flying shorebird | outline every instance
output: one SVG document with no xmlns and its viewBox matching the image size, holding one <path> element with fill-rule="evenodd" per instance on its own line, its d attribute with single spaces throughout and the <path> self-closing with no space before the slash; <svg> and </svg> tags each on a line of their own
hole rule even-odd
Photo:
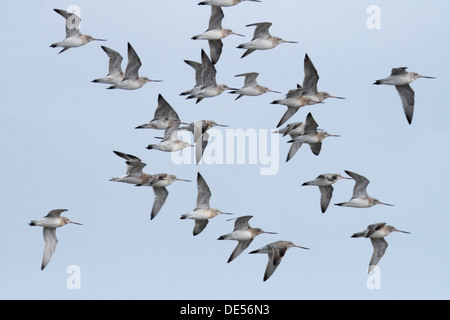
<svg viewBox="0 0 450 320">
<path fill-rule="evenodd" d="M 164 173 L 159 173 L 161 174 L 156 174 L 152 176 L 152 180 L 147 184 L 152 187 L 155 195 L 155 198 L 151 213 L 151 220 L 156 217 L 159 212 L 164 204 L 168 195 L 168 191 L 167 191 L 166 187 L 173 183 L 175 181 L 181 181 L 192 182 L 189 180 L 181 179 L 176 177 L 175 175 L 171 175 Z"/>
<path fill-rule="evenodd" d="M 333 135 L 326 132 L 317 130 L 318 126 L 311 113 L 308 113 L 307 117 L 305 122 L 304 133 L 299 136 L 287 142 L 292 144 L 289 151 L 287 157 L 286 162 L 290 160 L 296 153 L 303 143 L 306 143 L 310 145 L 311 150 L 314 155 L 318 156 L 321 150 L 322 140 L 328 137 L 339 137 L 339 135 Z"/>
<path fill-rule="evenodd" d="M 277 241 L 269 244 L 259 249 L 250 252 L 250 254 L 259 253 L 268 253 L 268 262 L 265 271 L 263 281 L 265 281 L 270 278 L 280 263 L 282 258 L 285 254 L 288 249 L 292 247 L 296 247 L 309 250 L 309 248 L 304 247 L 297 245 L 290 241 Z"/>
<path fill-rule="evenodd" d="M 146 148 L 150 150 L 153 149 L 168 152 L 174 152 L 179 151 L 190 146 L 192 147 L 195 146 L 186 141 L 178 139 L 177 131 L 180 123 L 176 123 L 173 125 L 165 129 L 164 136 L 159 144 L 149 144 Z"/>
<path fill-rule="evenodd" d="M 331 98 L 344 99 L 346 98 L 331 95 L 327 92 L 319 92 L 317 89 L 317 85 L 319 78 L 317 71 L 308 55 L 305 53 L 304 64 L 304 71 L 303 86 L 297 84 L 297 88 L 289 90 L 284 99 L 275 100 L 270 103 L 273 104 L 281 104 L 287 106 L 288 108 L 285 114 L 284 114 L 277 127 L 281 126 L 283 124 L 298 111 L 299 108 L 309 105 L 313 105 L 319 103 L 323 103 L 324 99 Z"/>
<path fill-rule="evenodd" d="M 369 180 L 363 176 L 347 170 L 345 171 L 348 175 L 355 180 L 355 185 L 353 190 L 353 194 L 351 198 L 348 202 L 334 204 L 339 206 L 361 208 L 366 208 L 371 207 L 377 204 L 381 204 L 389 206 L 394 206 L 391 204 L 387 204 L 369 196 L 366 191 L 367 185 L 369 184 Z"/>
<path fill-rule="evenodd" d="M 160 93 L 157 100 L 158 105 L 155 111 L 153 119 L 148 123 L 137 126 L 135 129 L 148 128 L 164 130 L 176 124 L 184 123 L 180 121 L 180 119 L 178 115 L 172 107 L 164 98 Z"/>
<path fill-rule="evenodd" d="M 321 194 L 320 202 L 321 208 L 322 213 L 325 213 L 326 209 L 327 209 L 329 204 L 332 197 L 333 189 L 332 185 L 340 179 L 352 179 L 347 177 L 342 176 L 336 173 L 328 173 L 326 174 L 321 174 L 314 179 L 306 182 L 301 185 L 304 186 L 318 186 Z"/>
<path fill-rule="evenodd" d="M 293 89 L 288 91 L 288 92 L 283 99 L 273 100 L 270 104 L 277 104 L 286 105 L 287 109 L 277 125 L 277 129 L 278 128 L 291 118 L 300 108 L 306 106 L 324 102 L 318 102 L 314 101 L 313 97 L 303 95 L 303 89 L 299 84 L 297 89 Z"/>
<path fill-rule="evenodd" d="M 273 232 L 267 232 L 259 228 L 254 228 L 250 227 L 248 221 L 254 216 L 248 215 L 246 216 L 238 217 L 235 222 L 234 228 L 233 232 L 219 237 L 218 240 L 237 240 L 238 244 L 232 253 L 227 262 L 228 263 L 235 259 L 238 256 L 250 245 L 254 238 L 260 234 L 264 233 L 269 234 L 277 234 Z"/>
<path fill-rule="evenodd" d="M 193 212 L 181 215 L 180 219 L 195 219 L 195 225 L 193 231 L 194 237 L 204 230 L 208 223 L 210 219 L 220 214 L 232 214 L 230 213 L 223 212 L 218 209 L 211 208 L 209 203 L 210 201 L 211 194 L 210 190 L 203 177 L 198 172 L 197 181 L 198 194 L 197 197 L 197 206 Z"/>
<path fill-rule="evenodd" d="M 211 14 L 208 29 L 204 33 L 193 36 L 191 39 L 196 40 L 208 40 L 210 51 L 211 60 L 213 64 L 216 64 L 218 61 L 222 52 L 223 44 L 221 39 L 226 37 L 231 34 L 242 36 L 242 35 L 234 32 L 230 29 L 226 29 L 222 27 L 222 21 L 224 17 L 224 13 L 220 6 L 211 6 Z"/>
<path fill-rule="evenodd" d="M 240 57 L 243 58 L 256 50 L 264 50 L 271 49 L 277 46 L 281 43 L 297 43 L 299 42 L 283 40 L 282 38 L 278 37 L 272 37 L 268 30 L 273 23 L 267 22 L 262 22 L 256 23 L 246 25 L 246 27 L 252 26 L 256 26 L 253 37 L 251 41 L 240 45 L 236 48 L 247 49 L 245 53 Z"/>
<path fill-rule="evenodd" d="M 194 138 L 195 150 L 196 164 L 199 163 L 203 155 L 205 149 L 208 143 L 209 135 L 207 131 L 213 127 L 217 126 L 224 127 L 228 127 L 228 125 L 219 124 L 212 120 L 198 120 L 193 122 L 186 126 L 181 127 L 177 130 L 184 130 L 189 131 L 193 134 Z"/>
<path fill-rule="evenodd" d="M 228 125 L 220 124 L 213 120 L 197 120 L 193 122 L 192 122 L 185 126 L 181 126 L 177 129 L 180 130 L 185 130 L 190 132 L 193 133 L 194 137 L 194 142 L 197 142 L 200 137 L 210 129 L 216 126 L 224 127 L 228 127 Z"/>
<path fill-rule="evenodd" d="M 285 127 L 273 131 L 273 133 L 278 133 L 283 135 L 283 137 L 287 135 L 289 135 L 292 139 L 299 136 L 304 133 L 305 123 L 303 122 L 295 122 L 287 124 Z"/>
<path fill-rule="evenodd" d="M 59 54 L 73 47 L 79 47 L 84 45 L 92 41 L 107 41 L 103 39 L 98 39 L 93 37 L 89 35 L 85 35 L 81 34 L 79 27 L 81 20 L 76 14 L 68 12 L 64 10 L 58 9 L 53 10 L 62 16 L 66 19 L 65 29 L 66 31 L 66 36 L 64 40 L 52 44 L 49 46 L 53 48 L 60 47 L 64 48 L 57 54 Z"/>
<path fill-rule="evenodd" d="M 206 0 L 198 3 L 198 5 L 209 5 L 214 6 L 227 7 L 236 5 L 242 2 L 242 1 L 246 1 L 261 2 L 261 0 Z"/>
<path fill-rule="evenodd" d="M 193 91 L 188 95 L 186 99 L 197 98 L 196 103 L 199 103 L 202 99 L 216 96 L 220 94 L 226 90 L 233 90 L 233 89 L 224 84 L 217 84 L 216 79 L 216 69 L 207 55 L 202 48 L 201 54 L 202 66 L 202 81 L 201 85 L 198 89 Z"/>
<path fill-rule="evenodd" d="M 107 88 L 108 89 L 118 89 L 133 90 L 138 89 L 145 85 L 148 82 L 161 82 L 161 80 L 152 80 L 146 77 L 140 77 L 138 71 L 142 65 L 141 61 L 139 57 L 129 42 L 128 45 L 128 61 L 124 77 L 122 81 Z"/>
<path fill-rule="evenodd" d="M 123 58 L 118 52 L 105 46 L 100 46 L 109 58 L 109 64 L 108 73 L 105 77 L 97 79 L 92 80 L 92 82 L 97 83 L 116 84 L 122 81 L 124 77 L 124 74 L 122 70 L 121 65 Z"/>
<path fill-rule="evenodd" d="M 69 211 L 66 209 L 56 209 L 50 211 L 46 216 L 40 219 L 36 220 L 32 220 L 29 224 L 31 226 L 43 226 L 43 235 L 45 243 L 44 247 L 43 258 L 41 266 L 41 271 L 46 267 L 55 251 L 58 241 L 56 235 L 56 228 L 63 226 L 69 223 L 81 225 L 81 223 L 74 222 L 65 217 L 60 216 L 62 212 Z"/>
<path fill-rule="evenodd" d="M 244 86 L 240 89 L 229 91 L 229 93 L 234 94 L 238 94 L 238 95 L 235 100 L 239 99 L 240 98 L 245 95 L 252 96 L 256 96 L 261 95 L 268 92 L 280 93 L 279 91 L 275 91 L 270 89 L 267 87 L 259 85 L 256 80 L 259 74 L 260 73 L 254 72 L 250 72 L 248 73 L 244 73 L 236 75 L 234 76 L 237 77 L 244 76 L 245 78 L 244 82 Z"/>
<path fill-rule="evenodd" d="M 147 165 L 143 162 L 139 158 L 133 155 L 117 151 L 112 151 L 117 155 L 122 158 L 126 160 L 127 166 L 125 174 L 119 177 L 114 177 L 109 180 L 110 181 L 122 182 L 137 185 L 144 185 L 148 183 L 153 179 L 153 175 L 142 172 L 143 168 Z"/>
<path fill-rule="evenodd" d="M 319 78 L 317 71 L 308 55 L 305 53 L 304 64 L 304 77 L 303 84 L 302 88 L 303 88 L 302 94 L 312 98 L 314 102 L 321 102 L 329 98 L 345 99 L 346 98 L 331 95 L 327 92 L 318 92 L 317 85 Z"/>
<path fill-rule="evenodd" d="M 350 237 L 354 238 L 361 237 L 370 238 L 374 250 L 369 264 L 368 273 L 370 273 L 375 267 L 383 256 L 388 246 L 388 244 L 384 238 L 394 231 L 410 234 L 410 232 L 399 230 L 394 227 L 383 222 L 384 223 L 377 223 L 369 225 L 366 230 L 361 232 L 355 233 Z"/>
<path fill-rule="evenodd" d="M 195 78 L 196 82 L 195 86 L 191 89 L 178 94 L 182 96 L 189 95 L 194 92 L 198 90 L 202 87 L 202 65 L 201 63 L 190 60 L 184 60 L 185 63 L 192 67 L 195 71 Z"/>
<path fill-rule="evenodd" d="M 413 72 L 406 72 L 407 67 L 402 67 L 398 68 L 392 68 L 391 75 L 386 78 L 374 81 L 374 85 L 378 85 L 382 84 L 387 85 L 394 85 L 396 88 L 401 100 L 405 115 L 409 124 L 411 124 L 413 115 L 414 107 L 414 92 L 409 84 L 418 78 L 422 78 L 435 79 L 435 77 L 423 76 L 417 73 Z"/>
</svg>

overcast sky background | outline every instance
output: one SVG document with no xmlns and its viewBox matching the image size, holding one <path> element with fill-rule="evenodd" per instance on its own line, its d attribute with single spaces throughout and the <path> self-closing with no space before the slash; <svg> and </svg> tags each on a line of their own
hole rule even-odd
<svg viewBox="0 0 450 320">
<path fill-rule="evenodd" d="M 224 9 L 223 26 L 245 35 L 225 37 L 222 56 L 216 66 L 218 82 L 241 88 L 244 80 L 233 75 L 246 72 L 259 72 L 258 83 L 282 92 L 234 100 L 236 96 L 227 93 L 196 103 L 178 95 L 194 86 L 194 71 L 183 60 L 200 61 L 201 48 L 209 54 L 207 41 L 189 39 L 207 29 L 211 7 L 197 5 L 197 1 L 76 1 L 1 2 L 3 36 L 0 121 L 2 158 L 0 258 L 0 299 L 423 299 L 450 299 L 449 204 L 447 174 L 450 162 L 449 95 L 448 1 L 332 1 L 264 0 L 260 3 L 246 2 Z M 303 58 L 307 52 L 320 74 L 319 89 L 347 99 L 327 99 L 325 104 L 301 108 L 288 122 L 303 121 L 310 111 L 321 128 L 342 137 L 325 139 L 319 156 L 314 156 L 305 144 L 289 163 L 284 162 L 289 148 L 288 137 L 279 139 L 279 169 L 275 175 L 260 175 L 262 164 L 174 164 L 169 153 L 145 149 L 162 131 L 133 129 L 152 119 L 160 93 L 186 122 L 209 118 L 235 129 L 273 130 L 287 108 L 269 104 L 303 81 Z M 244 253 L 228 265 L 227 260 L 238 242 L 216 240 L 219 236 L 233 231 L 231 216 L 220 215 L 212 219 L 201 235 L 192 236 L 194 221 L 178 219 L 196 207 L 196 172 L 201 172 L 212 192 L 211 206 L 238 216 L 253 215 L 250 224 L 279 234 L 258 236 Z M 300 185 L 322 173 L 333 172 L 344 174 L 344 169 L 359 173 L 369 178 L 368 194 L 393 205 L 359 209 L 334 206 L 352 197 L 353 180 L 338 181 L 327 213 L 321 214 L 318 188 Z M 112 150 L 133 154 L 147 163 L 146 173 L 171 173 L 193 182 L 176 182 L 168 187 L 169 197 L 157 217 L 149 221 L 154 195 L 150 188 L 108 181 L 125 173 L 125 163 Z M 139 75 L 164 81 L 148 84 L 136 91 L 106 90 L 106 86 L 90 82 L 107 74 L 108 59 L 100 44 L 121 52 L 125 70 L 127 41 L 131 43 L 143 62 Z M 369 239 L 353 239 L 349 236 L 375 222 L 386 222 L 412 234 L 391 233 L 387 252 L 380 262 L 380 289 L 369 289 L 366 284 L 372 248 Z M 417 97 L 412 125 L 408 125 L 395 87 L 373 85 L 374 80 L 389 76 L 392 67 L 404 67 L 436 80 L 418 79 L 412 85 Z M 30 220 L 41 218 L 56 207 L 69 209 L 63 215 L 84 225 L 67 225 L 57 230 L 58 246 L 46 270 L 40 271 L 44 243 L 41 228 L 28 226 Z M 94 42 L 59 54 L 48 45 L 64 39 L 64 19 L 52 10 L 65 9 L 76 4 L 81 10 L 81 31 L 108 42 Z M 271 34 L 299 44 L 282 44 L 272 50 L 257 51 L 241 60 L 244 51 L 235 47 L 251 39 L 255 28 L 244 25 L 265 21 L 272 22 Z M 268 255 L 251 255 L 247 253 L 276 240 L 290 240 L 311 250 L 290 249 L 271 278 L 262 282 Z M 366 25 L 369 5 L 377 5 L 381 11 L 381 29 L 370 30 Z M 81 288 L 69 290 L 66 285 L 69 265 L 79 266 Z"/>
</svg>

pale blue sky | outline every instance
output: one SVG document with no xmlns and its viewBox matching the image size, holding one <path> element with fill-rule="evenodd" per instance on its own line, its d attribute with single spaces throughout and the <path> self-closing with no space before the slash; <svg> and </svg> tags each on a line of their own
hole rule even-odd
<svg viewBox="0 0 450 320">
<path fill-rule="evenodd" d="M 449 208 L 447 174 L 449 167 L 449 88 L 448 1 L 332 1 L 264 0 L 260 3 L 246 2 L 224 10 L 223 26 L 245 35 L 225 37 L 222 56 L 216 66 L 218 82 L 241 88 L 244 80 L 233 75 L 246 72 L 259 72 L 259 83 L 284 94 L 268 93 L 258 97 L 237 97 L 228 93 L 196 103 L 177 94 L 194 86 L 194 72 L 183 60 L 199 61 L 201 48 L 208 52 L 207 42 L 189 38 L 206 30 L 211 9 L 192 0 L 162 1 L 76 1 L 1 2 L 0 7 L 4 46 L 1 54 L 3 63 L 1 120 L 3 177 L 0 206 L 3 221 L 0 234 L 0 299 L 422 299 L 450 299 L 449 252 Z M 274 129 L 286 107 L 270 104 L 303 81 L 303 58 L 307 52 L 320 74 L 319 90 L 347 98 L 301 109 L 288 122 L 303 121 L 310 111 L 321 128 L 342 137 L 325 139 L 320 156 L 314 156 L 306 145 L 286 164 L 287 138 L 279 139 L 279 171 L 273 175 L 260 175 L 261 164 L 174 165 L 170 154 L 144 148 L 162 132 L 133 128 L 152 119 L 159 93 L 175 108 L 183 122 L 209 118 L 228 125 L 230 129 Z M 199 236 L 192 236 L 193 222 L 178 218 L 196 207 L 196 173 L 201 172 L 212 192 L 211 205 L 238 216 L 253 215 L 250 224 L 279 234 L 258 236 L 244 253 L 231 263 L 226 262 L 237 242 L 215 240 L 233 229 L 233 221 L 226 221 L 230 216 L 216 216 Z M 320 213 L 318 188 L 300 186 L 321 173 L 351 170 L 369 178 L 368 194 L 396 206 L 377 206 L 367 209 L 342 208 L 332 204 L 349 200 L 354 184 L 350 179 L 337 182 L 328 212 Z M 154 196 L 151 189 L 108 181 L 125 172 L 125 163 L 111 151 L 116 150 L 132 154 L 147 162 L 146 173 L 168 172 L 193 182 L 177 182 L 168 187 L 169 197 L 155 220 L 149 219 Z M 100 44 L 123 53 L 125 69 L 127 41 L 131 43 L 142 60 L 141 75 L 164 80 L 133 91 L 109 90 L 90 81 L 107 73 L 107 58 Z M 349 238 L 353 233 L 364 229 L 368 224 L 384 221 L 412 234 L 393 233 L 386 239 L 390 245 L 380 262 L 381 288 L 368 290 L 366 270 L 373 250 L 369 240 Z M 416 106 L 412 125 L 408 125 L 395 88 L 371 85 L 376 79 L 385 78 L 393 67 L 404 67 L 421 74 L 438 77 L 434 80 L 418 79 L 411 85 L 416 93 Z M 44 242 L 41 228 L 28 226 L 28 221 L 39 218 L 55 207 L 70 209 L 64 215 L 84 225 L 67 225 L 57 230 L 59 244 L 46 270 L 40 270 Z M 58 53 L 48 45 L 64 38 L 64 20 L 53 9 L 66 9 L 70 4 L 81 7 L 81 32 L 108 40 Z M 283 44 L 272 50 L 256 52 L 240 60 L 243 51 L 235 47 L 251 39 L 254 29 L 244 25 L 265 21 L 272 22 L 271 34 L 299 44 Z M 262 279 L 268 256 L 247 253 L 276 240 L 290 240 L 311 250 L 290 249 L 272 277 L 264 283 Z M 381 30 L 369 30 L 366 25 L 368 5 L 378 5 L 381 11 Z M 66 269 L 75 264 L 81 271 L 81 289 L 68 290 Z"/>
</svg>

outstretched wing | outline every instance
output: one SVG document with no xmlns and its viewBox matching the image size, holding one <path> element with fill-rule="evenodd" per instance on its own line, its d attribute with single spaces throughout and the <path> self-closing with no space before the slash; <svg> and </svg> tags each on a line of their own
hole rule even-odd
<svg viewBox="0 0 450 320">
<path fill-rule="evenodd" d="M 41 270 L 43 270 L 49 262 L 54 252 L 55 252 L 56 246 L 58 242 L 56 235 L 56 228 L 48 228 L 44 227 L 43 230 L 43 235 L 45 244 L 44 246 L 43 259 L 42 261 Z"/>
<path fill-rule="evenodd" d="M 210 189 L 209 188 L 204 179 L 201 175 L 202 174 L 198 173 L 197 180 L 198 195 L 197 198 L 197 206 L 195 210 L 200 209 L 205 209 L 209 208 L 209 203 L 211 195 Z"/>
</svg>

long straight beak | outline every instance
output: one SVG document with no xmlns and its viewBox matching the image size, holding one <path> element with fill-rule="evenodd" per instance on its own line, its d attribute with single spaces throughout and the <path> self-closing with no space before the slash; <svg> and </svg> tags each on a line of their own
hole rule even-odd
<svg viewBox="0 0 450 320">
<path fill-rule="evenodd" d="M 400 232 L 408 234 L 412 234 L 411 233 L 406 231 L 395 229 L 393 230 L 399 232 Z"/>
<path fill-rule="evenodd" d="M 105 39 L 100 39 L 94 38 L 91 40 L 98 41 L 108 41 Z"/>
<path fill-rule="evenodd" d="M 436 79 L 436 77 L 426 76 L 419 76 L 422 78 L 435 79 Z"/>
<path fill-rule="evenodd" d="M 163 80 L 158 80 L 148 79 L 148 82 L 163 82 Z"/>
<path fill-rule="evenodd" d="M 74 221 L 70 221 L 68 222 L 74 224 L 79 225 L 83 225 L 81 223 L 73 222 Z"/>
<path fill-rule="evenodd" d="M 281 92 L 269 89 L 269 90 L 266 91 L 276 93 L 281 93 Z"/>
<path fill-rule="evenodd" d="M 340 137 L 340 135 L 334 135 L 330 134 L 327 136 L 334 137 Z"/>
<path fill-rule="evenodd" d="M 353 179 L 353 178 L 341 176 L 342 179 Z"/>
<path fill-rule="evenodd" d="M 295 247 L 304 249 L 309 250 L 309 248 L 297 245 L 292 245 Z"/>
<path fill-rule="evenodd" d="M 216 126 L 224 127 L 228 127 L 228 125 L 220 124 L 216 124 Z"/>
<path fill-rule="evenodd" d="M 296 41 L 291 41 L 283 40 L 280 42 L 285 43 L 299 43 Z"/>
<path fill-rule="evenodd" d="M 232 32 L 231 33 L 231 34 L 244 37 L 246 36 L 238 33 Z"/>
<path fill-rule="evenodd" d="M 178 181 L 193 182 L 191 180 L 187 180 L 178 178 L 174 179 Z"/>
<path fill-rule="evenodd" d="M 269 234 L 277 234 L 279 233 L 273 232 L 262 231 L 262 233 Z"/>
<path fill-rule="evenodd" d="M 328 96 L 331 98 L 341 99 L 345 99 L 347 98 L 336 96 L 330 96 L 332 95 Z"/>
<path fill-rule="evenodd" d="M 383 203 L 385 202 L 379 202 L 379 204 L 390 206 L 395 206 L 393 204 Z"/>
<path fill-rule="evenodd" d="M 221 212 L 218 213 L 221 214 L 233 215 L 233 213 Z"/>
</svg>

